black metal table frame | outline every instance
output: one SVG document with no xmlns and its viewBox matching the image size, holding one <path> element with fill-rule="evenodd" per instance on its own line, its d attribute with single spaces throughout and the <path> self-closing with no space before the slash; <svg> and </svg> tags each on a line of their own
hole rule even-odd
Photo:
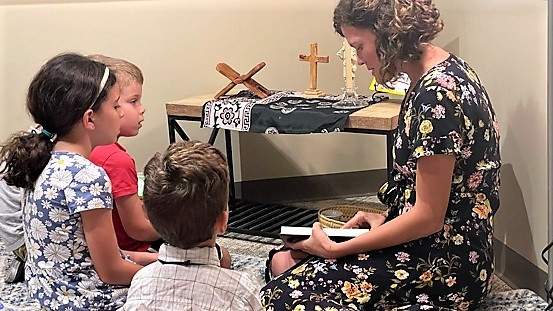
<svg viewBox="0 0 553 311">
<path fill-rule="evenodd" d="M 258 236 L 273 237 L 278 237 L 278 230 L 281 225 L 310 225 L 316 217 L 316 212 L 295 207 L 290 207 L 274 205 L 268 205 L 260 203 L 247 203 L 236 201 L 234 172 L 233 167 L 233 155 L 231 134 L 231 130 L 224 129 L 226 152 L 229 169 L 230 187 L 229 191 L 230 201 L 229 205 L 231 216 L 228 229 L 230 232 L 234 232 Z M 190 138 L 178 122 L 179 121 L 188 121 L 201 122 L 201 117 L 167 115 L 169 138 L 170 143 L 176 142 L 176 133 L 182 140 L 190 140 Z M 393 163 L 392 149 L 393 149 L 394 130 L 380 130 L 353 128 L 346 128 L 343 132 L 378 135 L 386 135 L 387 163 L 387 171 L 390 175 Z M 208 143 L 213 145 L 219 133 L 219 128 L 214 128 L 211 133 Z M 287 218 L 275 222 L 273 218 L 274 214 L 278 214 L 282 217 L 282 211 Z M 263 218 L 259 219 L 256 215 L 251 213 L 259 208 L 258 214 L 263 215 Z M 238 220 L 237 217 L 244 217 Z"/>
</svg>

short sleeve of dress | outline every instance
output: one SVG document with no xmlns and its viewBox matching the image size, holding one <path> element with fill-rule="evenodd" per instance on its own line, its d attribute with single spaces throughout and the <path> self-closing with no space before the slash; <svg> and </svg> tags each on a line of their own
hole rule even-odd
<svg viewBox="0 0 553 311">
<path fill-rule="evenodd" d="M 462 132 L 465 121 L 465 117 L 463 111 L 456 94 L 457 85 L 454 78 L 444 73 L 440 73 L 438 77 L 430 76 L 426 77 L 422 82 L 421 90 L 417 95 L 405 116 L 406 122 L 407 134 L 411 142 L 410 147 L 416 159 L 426 156 L 430 156 L 438 154 L 455 155 L 459 155 L 463 144 L 462 139 L 463 135 Z"/>
<path fill-rule="evenodd" d="M 73 175 L 73 179 L 69 186 L 64 189 L 65 200 L 70 213 L 72 214 L 95 209 L 113 209 L 113 204 L 111 190 L 111 184 L 107 174 L 103 169 L 92 164 L 90 164 L 71 171 Z"/>
</svg>

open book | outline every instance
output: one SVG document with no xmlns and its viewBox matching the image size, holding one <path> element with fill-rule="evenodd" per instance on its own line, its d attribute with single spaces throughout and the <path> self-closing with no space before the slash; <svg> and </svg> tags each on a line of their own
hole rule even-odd
<svg viewBox="0 0 553 311">
<path fill-rule="evenodd" d="M 312 227 L 300 227 L 282 226 L 281 228 L 280 235 L 282 240 L 291 243 L 306 239 L 310 237 L 312 232 Z M 323 231 L 333 240 L 346 240 L 351 238 L 356 237 L 369 231 L 369 229 L 343 229 L 327 228 L 323 228 Z"/>
</svg>

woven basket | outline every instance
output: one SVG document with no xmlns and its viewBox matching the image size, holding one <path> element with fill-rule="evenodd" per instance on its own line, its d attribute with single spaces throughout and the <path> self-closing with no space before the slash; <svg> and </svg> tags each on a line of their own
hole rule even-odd
<svg viewBox="0 0 553 311">
<path fill-rule="evenodd" d="M 350 205 L 342 204 L 331 207 L 323 208 L 319 210 L 318 215 L 319 222 L 322 228 L 340 228 L 359 211 L 363 211 L 368 212 L 381 214 L 385 215 L 386 213 L 385 207 L 383 205 L 376 203 L 365 203 L 363 204 L 352 204 Z"/>
</svg>

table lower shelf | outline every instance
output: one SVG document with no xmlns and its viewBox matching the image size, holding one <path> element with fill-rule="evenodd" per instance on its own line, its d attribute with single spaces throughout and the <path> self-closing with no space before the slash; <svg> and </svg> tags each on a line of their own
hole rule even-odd
<svg viewBox="0 0 553 311">
<path fill-rule="evenodd" d="M 279 238 L 280 226 L 311 226 L 317 219 L 317 210 L 274 204 L 254 203 L 241 200 L 233 200 L 229 201 L 230 213 L 227 231 L 232 232 L 272 238 Z"/>
</svg>

